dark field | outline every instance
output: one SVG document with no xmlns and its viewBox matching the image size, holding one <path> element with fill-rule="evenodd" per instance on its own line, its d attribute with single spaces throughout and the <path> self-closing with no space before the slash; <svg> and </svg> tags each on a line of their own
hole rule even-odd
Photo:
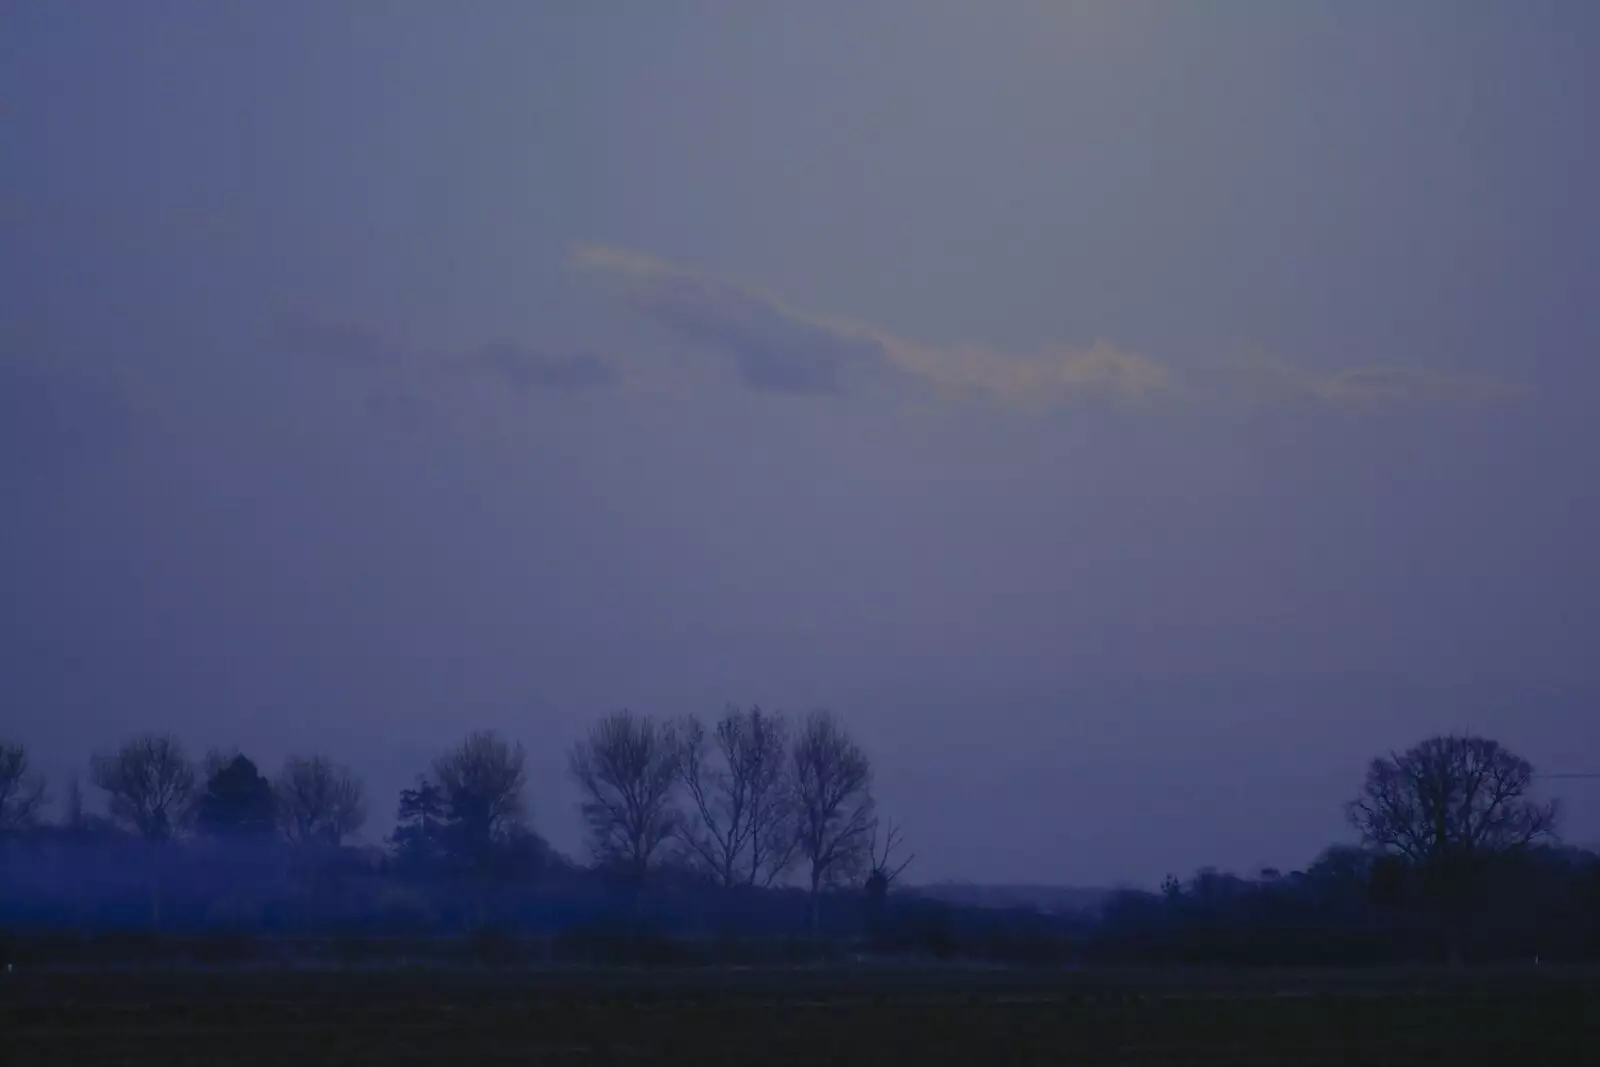
<svg viewBox="0 0 1600 1067">
<path fill-rule="evenodd" d="M 1374 972 L 1307 975 L 1084 972 L 1046 976 L 960 970 L 707 971 L 672 973 L 498 973 L 490 971 L 0 973 L 0 1061 L 9 1066 L 56 1065 L 579 1063 L 787 1064 L 1509 1064 L 1600 1064 L 1600 974 L 1543 968 L 1512 972 Z"/>
</svg>

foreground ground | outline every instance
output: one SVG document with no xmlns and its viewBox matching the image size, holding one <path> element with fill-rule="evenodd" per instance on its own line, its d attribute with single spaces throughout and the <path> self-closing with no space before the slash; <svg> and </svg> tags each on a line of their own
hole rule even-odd
<svg viewBox="0 0 1600 1067">
<path fill-rule="evenodd" d="M 1600 1064 L 1600 974 L 1543 968 L 1510 973 L 1353 972 L 1311 975 L 1084 972 L 1049 975 L 954 970 L 777 972 L 517 973 L 488 971 L 0 973 L 0 1060 L 9 1065 L 432 1064 L 456 1063 L 913 1064 L 1514 1064 Z"/>
</svg>

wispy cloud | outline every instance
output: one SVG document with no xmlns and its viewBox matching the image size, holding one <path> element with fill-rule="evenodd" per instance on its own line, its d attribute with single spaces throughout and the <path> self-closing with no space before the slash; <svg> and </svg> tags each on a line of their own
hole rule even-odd
<svg viewBox="0 0 1600 1067">
<path fill-rule="evenodd" d="M 748 287 L 660 262 L 632 252 L 596 246 L 579 246 L 573 260 L 582 267 L 603 271 L 622 281 L 624 299 L 634 309 L 686 341 L 730 358 L 743 383 L 754 391 L 811 395 L 837 394 L 843 390 L 845 377 L 862 370 L 881 366 L 887 361 L 884 346 L 865 331 L 838 326 L 787 308 L 773 298 Z"/>
<path fill-rule="evenodd" d="M 875 327 L 839 321 L 797 310 L 754 288 L 620 249 L 585 244 L 573 250 L 573 263 L 619 280 L 626 304 L 683 340 L 729 358 L 742 382 L 752 390 L 812 395 L 840 394 L 850 378 L 891 372 L 948 398 L 989 400 L 1019 406 L 1047 406 L 1086 394 L 1135 399 L 1168 388 L 1172 379 L 1166 367 L 1100 340 L 1087 347 L 1055 346 L 1030 359 L 982 347 L 935 347 Z"/>
<path fill-rule="evenodd" d="M 581 244 L 572 250 L 572 263 L 617 281 L 625 304 L 683 341 L 728 359 L 744 385 L 755 391 L 825 396 L 845 392 L 851 379 L 889 373 L 943 399 L 985 401 L 1026 410 L 1046 409 L 1085 399 L 1131 402 L 1157 397 L 1212 402 L 1311 403 L 1351 414 L 1428 407 L 1478 407 L 1511 401 L 1527 394 L 1521 386 L 1489 376 L 1404 366 L 1315 371 L 1283 361 L 1259 359 L 1221 365 L 1192 365 L 1182 377 L 1167 363 L 1101 339 L 1082 346 L 1055 344 L 1027 356 L 986 347 L 928 345 L 871 325 L 837 320 L 796 309 L 757 288 L 624 249 Z"/>
<path fill-rule="evenodd" d="M 983 347 L 936 348 L 881 334 L 880 338 L 891 360 L 943 395 L 994 400 L 1020 408 L 1044 408 L 1078 397 L 1137 399 L 1170 389 L 1174 378 L 1166 367 L 1138 353 L 1122 350 L 1103 340 L 1082 348 L 1055 345 L 1033 358 L 1018 357 Z"/>
<path fill-rule="evenodd" d="M 1482 373 L 1452 372 L 1412 366 L 1365 367 L 1328 372 L 1308 369 L 1279 360 L 1256 357 L 1242 363 L 1240 380 L 1253 398 L 1264 401 L 1312 403 L 1351 413 L 1375 413 L 1417 406 L 1470 409 L 1516 401 L 1529 395 L 1525 386 Z"/>
<path fill-rule="evenodd" d="M 537 390 L 572 391 L 605 388 L 617 384 L 619 378 L 611 363 L 593 352 L 551 350 L 511 340 L 497 340 L 462 353 L 442 353 L 414 347 L 372 326 L 347 320 L 302 316 L 282 319 L 272 329 L 271 342 L 278 349 L 304 356 L 342 361 L 373 369 L 407 373 L 456 372 L 498 382 L 520 392 Z"/>
<path fill-rule="evenodd" d="M 519 390 L 535 389 L 578 390 L 608 387 L 616 384 L 619 377 L 609 363 L 596 354 L 582 351 L 568 352 L 549 351 L 510 341 L 499 341 L 484 346 L 461 357 L 460 362 L 465 368 L 499 380 Z"/>
<path fill-rule="evenodd" d="M 1156 398 L 1197 403 L 1311 405 L 1349 414 L 1373 414 L 1427 408 L 1476 409 L 1526 397 L 1525 387 L 1493 376 L 1412 366 L 1374 366 L 1325 370 L 1258 355 L 1213 365 L 1191 364 L 1183 375 L 1164 362 L 1101 339 L 1079 346 L 1058 343 L 1026 356 L 983 346 L 926 344 L 871 325 L 840 320 L 797 309 L 758 288 L 622 249 L 582 244 L 572 250 L 572 263 L 616 282 L 624 304 L 689 346 L 724 359 L 743 387 L 761 393 L 817 397 L 834 396 L 888 382 L 915 389 L 934 401 L 991 403 L 1015 410 L 1040 411 L 1088 400 L 1131 404 Z M 448 371 L 494 381 L 517 392 L 609 390 L 622 382 L 613 362 L 591 351 L 549 349 L 512 340 L 498 340 L 461 353 L 441 353 L 415 348 L 376 328 L 348 320 L 303 316 L 278 321 L 271 337 L 280 350 L 414 375 Z"/>
</svg>

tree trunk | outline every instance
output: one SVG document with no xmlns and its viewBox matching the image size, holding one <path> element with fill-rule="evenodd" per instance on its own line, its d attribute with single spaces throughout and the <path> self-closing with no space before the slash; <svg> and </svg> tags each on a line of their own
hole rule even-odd
<svg viewBox="0 0 1600 1067">
<path fill-rule="evenodd" d="M 812 940 L 814 944 L 820 944 L 820 873 L 814 870 L 811 877 L 810 894 L 810 923 Z"/>
</svg>

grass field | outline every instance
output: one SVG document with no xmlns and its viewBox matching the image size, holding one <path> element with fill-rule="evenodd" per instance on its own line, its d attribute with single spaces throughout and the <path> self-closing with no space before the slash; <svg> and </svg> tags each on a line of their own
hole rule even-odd
<svg viewBox="0 0 1600 1067">
<path fill-rule="evenodd" d="M 871 1064 L 1510 1064 L 1600 1064 L 1600 974 L 1544 968 L 1512 972 L 1346 972 L 1325 974 L 1081 972 L 1047 975 L 953 969 L 657 972 L 331 971 L 198 971 L 0 974 L 0 1061 L 12 1067 L 39 1065 L 400 1064 L 490 1063 Z"/>
</svg>

